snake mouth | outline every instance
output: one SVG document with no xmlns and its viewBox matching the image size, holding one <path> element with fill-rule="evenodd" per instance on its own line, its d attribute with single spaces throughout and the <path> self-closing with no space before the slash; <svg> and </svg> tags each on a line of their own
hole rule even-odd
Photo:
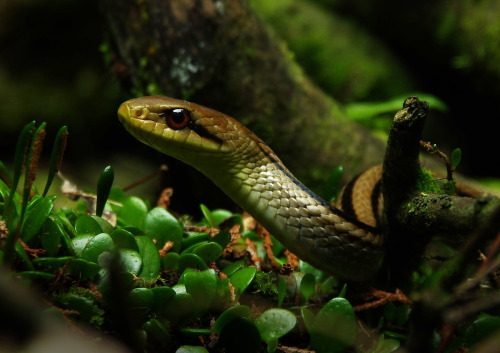
<svg viewBox="0 0 500 353">
<path fill-rule="evenodd" d="M 125 102 L 121 104 L 118 110 L 118 118 L 121 123 L 124 124 L 130 119 L 130 109 L 127 103 Z"/>
<path fill-rule="evenodd" d="M 217 156 L 227 153 L 222 144 L 213 137 L 204 131 L 202 126 L 193 126 L 179 130 L 174 130 L 168 127 L 164 120 L 153 106 L 141 105 L 133 104 L 134 100 L 123 102 L 118 109 L 117 115 L 119 120 L 128 132 L 141 142 L 152 147 L 161 152 L 181 160 L 193 166 L 199 157 L 203 155 L 206 160 L 216 164 L 219 159 Z"/>
</svg>

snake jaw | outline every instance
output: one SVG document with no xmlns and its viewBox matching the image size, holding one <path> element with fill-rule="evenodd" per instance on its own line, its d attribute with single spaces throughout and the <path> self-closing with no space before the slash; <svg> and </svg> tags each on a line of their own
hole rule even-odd
<svg viewBox="0 0 500 353">
<path fill-rule="evenodd" d="M 220 141 L 208 138 L 200 134 L 209 122 L 205 121 L 203 117 L 199 119 L 196 113 L 187 102 L 172 100 L 172 102 L 157 101 L 156 97 L 148 97 L 148 100 L 140 99 L 131 99 L 121 104 L 118 110 L 118 119 L 135 138 L 161 152 L 176 158 L 201 170 L 202 172 L 206 172 L 205 168 L 215 168 L 221 162 L 221 155 L 229 153 L 231 149 Z M 175 109 L 182 108 L 188 110 L 194 118 L 194 124 L 183 129 L 175 130 L 169 127 L 160 113 L 165 109 Z M 206 162 L 200 165 L 198 158 L 202 159 Z M 168 145 L 164 142 L 168 140 Z"/>
</svg>

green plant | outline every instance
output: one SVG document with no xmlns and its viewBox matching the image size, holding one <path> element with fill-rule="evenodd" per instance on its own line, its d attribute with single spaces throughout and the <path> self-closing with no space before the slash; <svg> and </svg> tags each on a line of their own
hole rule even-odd
<svg viewBox="0 0 500 353">
<path fill-rule="evenodd" d="M 52 150 L 48 179 L 42 193 L 33 187 L 43 140 L 45 124 L 37 126 L 33 121 L 23 129 L 18 141 L 12 175 L 0 161 L 0 235 L 4 240 L 0 252 L 2 263 L 10 268 L 12 276 L 34 284 L 51 306 L 62 310 L 74 322 L 89 324 L 102 333 L 114 332 L 136 348 L 149 352 L 170 350 L 180 352 L 234 351 L 243 352 L 276 352 L 281 345 L 295 344 L 298 327 L 303 324 L 307 333 L 301 340 L 300 348 L 311 348 L 318 352 L 348 352 L 353 344 L 359 352 L 388 353 L 394 351 L 407 339 L 408 319 L 411 309 L 406 305 L 386 303 L 380 316 L 368 315 L 373 330 L 371 343 L 358 343 L 363 331 L 359 329 L 354 308 L 342 283 L 301 261 L 300 271 L 291 274 L 259 271 L 257 265 L 268 267 L 270 255 L 281 265 L 287 262 L 282 245 L 272 238 L 272 252 L 266 252 L 262 237 L 253 230 L 244 229 L 242 215 L 225 210 L 210 210 L 201 204 L 203 218 L 196 224 L 183 224 L 164 208 L 148 206 L 147 202 L 135 196 L 127 196 L 120 187 L 113 186 L 114 172 L 109 166 L 104 169 L 96 184 L 97 211 L 89 214 L 87 201 L 80 201 L 74 209 L 58 208 L 53 204 L 57 196 L 47 194 L 54 176 L 60 168 L 67 133 L 66 128 L 60 129 Z M 472 347 L 477 342 L 494 333 L 499 327 L 497 316 L 481 314 L 469 323 L 461 325 L 449 347 Z M 449 274 L 449 266 L 440 272 L 422 270 L 414 279 L 415 287 L 427 289 Z M 252 244 L 256 256 L 248 256 L 247 245 Z M 338 170 L 332 178 L 334 184 L 338 184 Z M 120 321 L 127 322 L 125 326 L 115 324 Z"/>
</svg>

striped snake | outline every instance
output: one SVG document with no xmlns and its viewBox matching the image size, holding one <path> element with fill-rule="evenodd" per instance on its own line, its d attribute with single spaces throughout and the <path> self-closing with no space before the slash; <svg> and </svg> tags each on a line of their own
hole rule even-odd
<svg viewBox="0 0 500 353">
<path fill-rule="evenodd" d="M 380 182 L 381 166 L 373 167 L 350 182 L 344 189 L 340 204 L 336 208 L 318 196 L 296 179 L 275 154 L 262 140 L 236 120 L 224 114 L 197 104 L 162 96 L 151 96 L 128 100 L 119 107 L 118 117 L 127 130 L 137 139 L 161 152 L 174 157 L 196 168 L 209 178 L 240 206 L 247 211 L 286 247 L 304 261 L 330 274 L 349 281 L 364 281 L 373 278 L 380 267 L 384 253 L 384 236 L 377 231 L 381 202 Z"/>
</svg>

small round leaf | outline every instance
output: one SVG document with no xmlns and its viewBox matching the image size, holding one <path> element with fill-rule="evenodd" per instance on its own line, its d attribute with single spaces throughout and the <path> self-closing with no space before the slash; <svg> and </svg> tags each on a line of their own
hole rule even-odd
<svg viewBox="0 0 500 353">
<path fill-rule="evenodd" d="M 144 226 L 145 234 L 152 239 L 155 239 L 157 248 L 161 249 L 168 240 L 174 243 L 172 251 L 177 252 L 181 249 L 183 230 L 181 226 L 174 216 L 172 215 L 162 207 L 155 207 L 147 215 L 144 222 Z"/>
<path fill-rule="evenodd" d="M 320 352 L 328 352 L 339 353 L 343 352 L 354 342 L 357 332 L 357 325 L 353 309 L 349 302 L 343 298 L 333 298 L 321 309 L 315 318 L 309 333 L 311 338 L 311 346 L 316 350 Z"/>
<path fill-rule="evenodd" d="M 256 324 L 259 330 L 262 340 L 267 342 L 278 339 L 286 334 L 293 329 L 297 321 L 295 315 L 289 311 L 284 309 L 273 308 L 267 310 L 256 320 Z"/>
<path fill-rule="evenodd" d="M 142 229 L 147 212 L 147 207 L 143 200 L 137 197 L 132 196 L 123 203 L 123 207 L 119 210 L 118 215 L 122 222 L 127 226 L 132 226 L 137 228 Z"/>
<path fill-rule="evenodd" d="M 214 242 L 208 242 L 208 243 L 200 245 L 193 250 L 193 253 L 199 256 L 205 263 L 209 264 L 209 263 L 217 260 L 221 255 L 223 250 L 222 248 L 218 243 Z"/>
<path fill-rule="evenodd" d="M 183 272 L 186 268 L 191 268 L 200 270 L 204 270 L 208 268 L 205 262 L 198 256 L 194 254 L 188 253 L 187 254 L 183 254 L 179 256 L 178 263 L 178 268 L 179 272 Z"/>
<path fill-rule="evenodd" d="M 217 318 L 213 326 L 214 332 L 220 334 L 222 330 L 225 326 L 229 324 L 236 318 L 240 317 L 244 317 L 249 318 L 251 313 L 250 308 L 245 305 L 238 305 L 227 309 Z"/>
<path fill-rule="evenodd" d="M 140 272 L 142 264 L 142 259 L 140 255 L 137 251 L 129 249 L 120 249 L 119 252 L 122 265 L 124 270 L 132 273 L 137 274 Z"/>
</svg>

